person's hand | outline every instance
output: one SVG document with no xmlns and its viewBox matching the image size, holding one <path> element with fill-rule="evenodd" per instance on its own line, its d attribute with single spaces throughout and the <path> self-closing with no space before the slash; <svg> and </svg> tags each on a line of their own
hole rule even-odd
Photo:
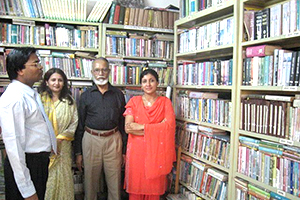
<svg viewBox="0 0 300 200">
<path fill-rule="evenodd" d="M 140 124 L 133 122 L 129 124 L 129 127 L 133 130 L 139 131 L 140 130 L 144 130 L 144 125 L 142 124 Z"/>
<path fill-rule="evenodd" d="M 82 172 L 82 169 L 83 165 L 82 167 L 83 159 L 82 155 L 77 155 L 76 158 L 76 164 L 79 171 Z"/>
<path fill-rule="evenodd" d="M 125 167 L 126 161 L 126 154 L 122 154 L 122 167 Z"/>
<path fill-rule="evenodd" d="M 57 155 L 60 155 L 61 151 L 61 146 L 63 139 L 57 139 Z"/>
<path fill-rule="evenodd" d="M 36 193 L 31 196 L 27 198 L 24 199 L 27 200 L 39 200 L 37 194 Z"/>
</svg>

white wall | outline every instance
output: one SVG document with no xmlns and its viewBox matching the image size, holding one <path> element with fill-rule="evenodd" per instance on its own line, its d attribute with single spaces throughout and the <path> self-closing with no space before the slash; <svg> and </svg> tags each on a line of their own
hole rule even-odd
<svg viewBox="0 0 300 200">
<path fill-rule="evenodd" d="M 175 6 L 179 7 L 179 0 L 144 0 L 145 6 L 149 6 L 158 7 L 165 8 L 167 6 L 171 4 Z"/>
<path fill-rule="evenodd" d="M 171 4 L 175 6 L 179 7 L 179 0 L 144 0 L 145 6 L 149 6 L 165 8 L 167 6 Z M 88 8 L 87 13 L 89 14 L 92 8 L 93 7 L 97 0 L 88 0 Z"/>
</svg>

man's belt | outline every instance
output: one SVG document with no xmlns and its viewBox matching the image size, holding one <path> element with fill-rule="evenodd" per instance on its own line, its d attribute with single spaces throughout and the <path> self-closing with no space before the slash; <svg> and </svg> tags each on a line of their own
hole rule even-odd
<svg viewBox="0 0 300 200">
<path fill-rule="evenodd" d="M 101 131 L 103 130 L 99 130 L 91 129 L 87 127 L 85 127 L 85 131 L 86 131 L 91 134 L 95 136 L 106 137 L 111 135 L 117 132 L 118 132 L 118 127 L 117 127 L 113 129 L 105 131 L 107 130 L 105 130 Z"/>
</svg>

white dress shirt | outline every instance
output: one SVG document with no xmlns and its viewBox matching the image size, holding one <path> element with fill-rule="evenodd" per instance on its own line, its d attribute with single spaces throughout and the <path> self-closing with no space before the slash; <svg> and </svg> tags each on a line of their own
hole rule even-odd
<svg viewBox="0 0 300 200">
<path fill-rule="evenodd" d="M 47 126 L 46 122 L 38 105 L 35 99 L 35 91 L 30 87 L 16 80 L 13 80 L 1 97 L 0 100 L 0 125 L 2 128 L 2 135 L 8 157 L 13 170 L 16 183 L 22 196 L 26 198 L 36 193 L 36 191 L 30 176 L 29 170 L 26 165 L 25 153 L 29 153 L 50 152 L 52 148 L 51 145 L 51 134 Z"/>
</svg>

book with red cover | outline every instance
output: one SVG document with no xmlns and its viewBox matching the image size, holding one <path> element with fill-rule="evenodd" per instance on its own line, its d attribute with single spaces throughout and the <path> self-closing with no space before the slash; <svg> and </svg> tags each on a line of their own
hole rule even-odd
<svg viewBox="0 0 300 200">
<path fill-rule="evenodd" d="M 280 46 L 266 45 L 258 45 L 260 46 L 256 46 L 248 47 L 246 49 L 246 57 L 251 57 L 260 56 L 258 57 L 272 55 L 274 54 L 274 50 L 277 49 L 281 49 L 281 47 Z"/>
<path fill-rule="evenodd" d="M 113 20 L 113 24 L 119 24 L 120 9 L 120 5 L 118 3 L 115 7 L 114 17 Z"/>
</svg>

